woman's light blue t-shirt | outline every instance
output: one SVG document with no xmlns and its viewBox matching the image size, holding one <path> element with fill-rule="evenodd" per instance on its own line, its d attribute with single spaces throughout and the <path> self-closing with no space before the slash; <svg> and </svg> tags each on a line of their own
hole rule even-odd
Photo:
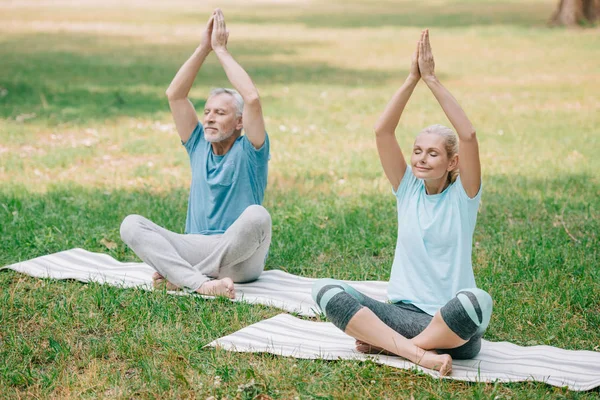
<svg viewBox="0 0 600 400">
<path fill-rule="evenodd" d="M 256 149 L 245 135 L 239 137 L 228 152 L 224 155 L 214 155 L 211 143 L 205 140 L 203 127 L 199 122 L 191 136 L 184 145 L 189 155 L 192 173 L 192 179 L 189 198 L 185 232 L 192 234 L 203 234 L 207 235 L 224 233 L 237 219 L 248 206 L 256 204 L 262 204 L 267 183 L 269 152 L 269 140 L 267 135 L 264 143 L 260 149 Z"/>
<path fill-rule="evenodd" d="M 474 198 L 469 198 L 463 187 L 459 177 L 440 194 L 426 195 L 424 181 L 415 177 L 409 165 L 395 194 L 397 200 L 398 222 L 398 237 L 388 290 L 389 301 L 411 303 L 427 313 L 432 315 L 456 295 L 459 290 L 476 287 L 471 261 L 473 236 L 481 194 L 481 188 Z"/>
</svg>

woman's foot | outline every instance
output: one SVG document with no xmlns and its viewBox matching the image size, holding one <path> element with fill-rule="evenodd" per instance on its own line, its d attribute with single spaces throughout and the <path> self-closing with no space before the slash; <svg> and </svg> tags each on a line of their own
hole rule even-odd
<svg viewBox="0 0 600 400">
<path fill-rule="evenodd" d="M 222 278 L 208 281 L 201 285 L 201 286 L 196 292 L 200 294 L 212 296 L 224 296 L 234 300 L 235 296 L 235 292 L 234 285 L 233 281 L 229 278 Z"/>
<path fill-rule="evenodd" d="M 394 354 L 383 349 L 379 347 L 371 345 L 365 342 L 361 341 L 357 339 L 355 343 L 356 349 L 358 351 L 365 354 L 375 354 L 390 355 L 394 356 L 397 354 Z"/>
<path fill-rule="evenodd" d="M 152 277 L 153 283 L 153 287 L 160 290 L 165 289 L 168 291 L 173 291 L 180 290 L 181 288 L 171 283 L 164 278 L 160 273 L 156 272 L 155 272 Z"/>
<path fill-rule="evenodd" d="M 440 375 L 444 376 L 450 374 L 452 369 L 452 359 L 450 355 L 446 354 L 438 354 L 433 351 L 424 351 L 420 357 L 413 361 L 417 364 L 423 367 L 439 371 Z M 371 345 L 367 343 L 357 339 L 355 343 L 357 351 L 367 354 L 376 354 L 396 356 L 397 355 L 379 347 Z"/>
<path fill-rule="evenodd" d="M 439 372 L 441 376 L 446 376 L 451 374 L 452 370 L 452 359 L 450 355 L 446 354 L 438 354 L 434 351 L 425 351 L 422 355 L 412 362 L 414 362 L 423 367 L 435 370 Z"/>
</svg>

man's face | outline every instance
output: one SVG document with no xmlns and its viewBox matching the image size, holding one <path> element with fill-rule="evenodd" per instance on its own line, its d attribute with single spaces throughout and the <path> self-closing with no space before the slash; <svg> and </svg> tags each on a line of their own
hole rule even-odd
<svg viewBox="0 0 600 400">
<path fill-rule="evenodd" d="M 226 93 L 223 93 L 210 97 L 205 104 L 203 123 L 205 135 L 205 139 L 209 142 L 221 142 L 231 137 L 237 130 L 242 130 L 242 117 L 236 117 L 234 98 L 230 95 Z"/>
</svg>

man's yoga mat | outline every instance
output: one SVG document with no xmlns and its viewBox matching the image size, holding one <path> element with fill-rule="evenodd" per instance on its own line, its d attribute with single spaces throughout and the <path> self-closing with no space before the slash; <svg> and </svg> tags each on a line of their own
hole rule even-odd
<svg viewBox="0 0 600 400">
<path fill-rule="evenodd" d="M 58 279 L 73 279 L 84 282 L 94 282 L 127 288 L 139 288 L 147 290 L 152 290 L 152 276 L 154 269 L 143 263 L 122 263 L 105 254 L 91 252 L 77 248 L 36 258 L 4 267 L 35 277 Z M 236 301 L 243 301 L 254 304 L 261 304 L 271 306 L 306 316 L 315 316 L 317 307 L 311 296 L 311 287 L 316 279 L 306 278 L 293 275 L 280 270 L 264 271 L 257 281 L 245 284 L 235 284 L 236 294 Z M 349 282 L 358 290 L 378 300 L 386 301 L 386 294 L 387 282 L 364 281 L 362 282 Z M 187 292 L 171 292 L 177 294 L 187 294 Z"/>
<path fill-rule="evenodd" d="M 491 342 L 483 340 L 480 354 L 473 360 L 453 360 L 452 374 L 445 378 L 476 382 L 500 382 L 539 381 L 558 387 L 567 386 L 570 390 L 581 391 L 590 390 L 600 385 L 600 353 L 589 351 L 571 351 L 548 346 L 521 347 L 507 342 Z M 399 357 L 379 355 L 366 355 L 355 351 L 355 340 L 338 329 L 331 323 L 302 320 L 286 314 L 281 314 L 269 319 L 256 323 L 206 345 L 236 352 L 265 352 L 278 355 L 304 359 L 323 359 L 327 360 L 350 359 L 364 360 L 371 359 L 378 363 L 404 369 L 416 368 L 435 377 L 440 377 L 438 372 L 420 367 Z"/>
</svg>

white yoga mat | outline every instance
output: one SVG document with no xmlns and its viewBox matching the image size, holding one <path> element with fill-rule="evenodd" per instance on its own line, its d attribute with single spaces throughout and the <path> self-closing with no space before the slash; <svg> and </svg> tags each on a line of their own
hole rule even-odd
<svg viewBox="0 0 600 400">
<path fill-rule="evenodd" d="M 10 265 L 0 269 L 8 268 L 34 277 L 58 279 L 73 279 L 83 282 L 94 282 L 127 288 L 139 288 L 147 290 L 152 290 L 152 274 L 156 271 L 146 264 L 130 262 L 126 263 L 120 262 L 105 254 L 91 252 L 77 248 L 44 256 Z M 290 312 L 294 312 L 304 316 L 315 316 L 317 307 L 311 296 L 311 286 L 316 279 L 306 278 L 293 275 L 280 270 L 265 271 L 257 281 L 245 284 L 235 284 L 236 294 L 236 301 L 243 301 L 254 304 L 261 304 L 275 307 Z M 366 281 L 362 282 L 352 280 L 351 284 L 358 290 L 373 298 L 383 301 L 387 299 L 386 294 L 387 282 Z M 189 293 L 182 291 L 170 293 L 182 295 Z"/>
<path fill-rule="evenodd" d="M 600 353 L 589 351 L 571 351 L 548 346 L 521 347 L 507 342 L 491 342 L 483 340 L 481 353 L 473 360 L 453 360 L 452 374 L 444 378 L 475 382 L 503 382 L 538 381 L 560 387 L 567 386 L 570 390 L 581 391 L 590 390 L 600 385 Z M 206 345 L 238 352 L 264 352 L 277 355 L 305 359 L 323 359 L 327 360 L 350 359 L 362 360 L 371 359 L 378 363 L 404 369 L 416 368 L 435 377 L 440 377 L 438 372 L 420 367 L 399 357 L 376 355 L 367 355 L 357 352 L 354 347 L 355 341 L 330 323 L 303 320 L 286 314 L 281 314 L 272 318 L 256 323 Z"/>
</svg>

